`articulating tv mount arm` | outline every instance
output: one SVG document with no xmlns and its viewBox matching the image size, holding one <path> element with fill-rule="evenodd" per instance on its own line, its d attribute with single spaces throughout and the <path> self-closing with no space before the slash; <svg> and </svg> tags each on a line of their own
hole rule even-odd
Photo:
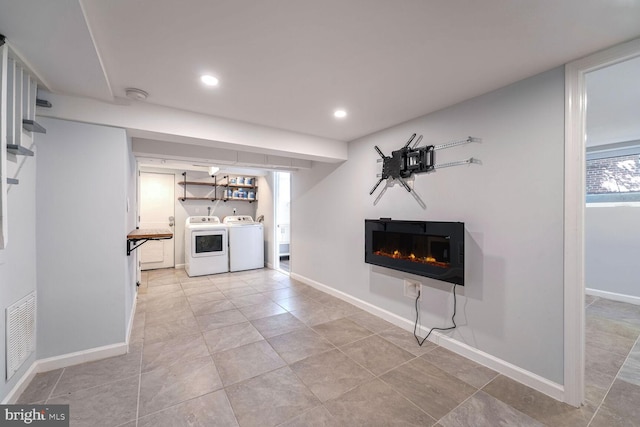
<svg viewBox="0 0 640 427">
<path fill-rule="evenodd" d="M 378 146 L 373 146 L 381 158 L 382 166 L 382 173 L 378 175 L 379 179 L 368 194 L 372 195 L 381 183 L 385 180 L 390 178 L 398 180 L 408 192 L 413 191 L 405 180 L 415 174 L 432 172 L 438 169 L 448 167 L 481 162 L 473 157 L 465 160 L 435 165 L 435 151 L 473 142 L 481 142 L 480 138 L 469 137 L 464 140 L 451 142 L 435 146 L 433 145 L 418 147 L 423 137 L 421 134 L 416 140 L 416 134 L 414 133 L 402 148 L 392 152 L 391 156 L 385 156 Z M 411 144 L 415 138 L 415 143 Z"/>
</svg>

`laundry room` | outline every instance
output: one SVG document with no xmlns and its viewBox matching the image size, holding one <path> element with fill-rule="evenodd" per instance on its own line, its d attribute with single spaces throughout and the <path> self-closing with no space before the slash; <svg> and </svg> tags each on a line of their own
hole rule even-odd
<svg viewBox="0 0 640 427">
<path fill-rule="evenodd" d="M 273 172 L 267 170 L 237 167 L 227 167 L 204 165 L 194 165 L 186 162 L 165 159 L 139 158 L 138 163 L 140 175 L 139 184 L 139 211 L 141 227 L 160 228 L 170 228 L 174 235 L 173 239 L 148 242 L 140 248 L 140 266 L 143 271 L 161 268 L 185 268 L 189 259 L 187 252 L 190 236 L 185 235 L 185 230 L 189 228 L 191 222 L 201 228 L 204 223 L 215 228 L 211 221 L 219 220 L 219 226 L 225 229 L 229 228 L 222 223 L 239 217 L 260 224 L 262 232 L 259 249 L 254 242 L 250 248 L 245 247 L 236 249 L 235 257 L 247 258 L 251 256 L 262 258 L 258 268 L 272 263 L 271 237 L 273 218 L 273 203 L 272 198 Z M 190 276 L 228 272 L 219 270 L 202 272 L 191 271 Z M 225 236 L 225 248 L 230 244 Z"/>
</svg>

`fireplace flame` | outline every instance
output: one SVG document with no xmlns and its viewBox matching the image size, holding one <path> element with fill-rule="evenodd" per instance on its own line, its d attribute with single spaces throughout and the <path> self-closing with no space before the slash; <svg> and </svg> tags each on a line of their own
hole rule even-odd
<svg viewBox="0 0 640 427">
<path fill-rule="evenodd" d="M 444 268 L 449 268 L 450 264 L 446 262 L 442 262 L 438 261 L 432 256 L 419 257 L 412 253 L 408 255 L 403 255 L 399 250 L 395 250 L 391 253 L 380 250 L 372 252 L 374 255 L 381 256 L 389 257 L 394 259 L 398 259 L 405 260 L 418 263 L 427 264 Z"/>
</svg>

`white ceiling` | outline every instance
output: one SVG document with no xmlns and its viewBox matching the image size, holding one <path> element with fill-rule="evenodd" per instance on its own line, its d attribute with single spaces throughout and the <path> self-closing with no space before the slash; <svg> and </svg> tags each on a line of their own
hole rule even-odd
<svg viewBox="0 0 640 427">
<path fill-rule="evenodd" d="M 0 33 L 4 34 L 52 91 L 112 101 L 128 87 L 137 87 L 151 93 L 146 102 L 339 140 L 348 141 L 462 101 L 640 35 L 640 0 L 339 0 L 290 0 L 262 1 L 212 0 L 0 0 Z M 200 73 L 213 72 L 221 81 L 219 88 L 205 89 L 198 81 Z M 349 112 L 348 118 L 336 121 L 331 112 L 340 106 Z"/>
</svg>

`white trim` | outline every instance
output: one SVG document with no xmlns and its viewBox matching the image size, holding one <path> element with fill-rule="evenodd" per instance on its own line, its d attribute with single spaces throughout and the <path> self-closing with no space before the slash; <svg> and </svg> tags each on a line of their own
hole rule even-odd
<svg viewBox="0 0 640 427">
<path fill-rule="evenodd" d="M 640 297 L 635 296 L 604 291 L 591 288 L 586 288 L 585 291 L 587 295 L 599 297 L 615 301 L 623 302 L 635 305 L 640 305 Z"/>
<path fill-rule="evenodd" d="M 8 68 L 8 44 L 5 43 L 0 49 L 0 252 L 6 248 L 8 241 L 8 210 L 7 206 L 8 202 L 7 169 L 7 155 L 6 151 L 8 118 L 7 119 L 8 101 L 8 80 L 7 76 Z"/>
<path fill-rule="evenodd" d="M 586 203 L 586 207 L 589 208 L 597 208 L 618 207 L 632 207 L 636 208 L 640 207 L 640 202 L 603 202 L 599 203 Z"/>
<path fill-rule="evenodd" d="M 183 269 L 184 271 L 185 265 L 184 263 L 183 263 L 181 264 L 175 264 L 174 268 L 177 269 Z"/>
<path fill-rule="evenodd" d="M 482 351 L 455 340 L 444 334 L 434 331 L 429 338 L 430 341 L 482 365 L 486 366 L 506 376 L 560 401 L 564 401 L 564 390 L 563 386 Z M 414 322 L 355 297 L 313 280 L 295 273 L 291 273 L 291 278 L 299 281 L 354 305 L 403 329 L 413 332 Z M 421 328 L 421 333 L 426 334 L 425 328 Z"/>
<path fill-rule="evenodd" d="M 33 363 L 29 368 L 17 382 L 10 392 L 6 395 L 1 404 L 10 404 L 15 403 L 19 396 L 24 392 L 35 376 L 38 372 L 36 371 L 37 365 L 37 361 Z"/>
<path fill-rule="evenodd" d="M 514 380 L 530 387 L 559 401 L 563 401 L 565 392 L 563 386 L 508 362 L 456 340 L 435 330 L 432 334 L 438 334 L 438 340 L 437 344 L 451 351 L 496 371 Z"/>
<path fill-rule="evenodd" d="M 594 54 L 565 65 L 565 140 L 564 221 L 564 378 L 564 401 L 574 406 L 580 406 L 584 401 L 584 273 L 585 157 L 586 151 L 586 96 L 585 77 L 586 73 L 632 58 L 640 54 L 640 38 Z"/>
<path fill-rule="evenodd" d="M 127 344 L 124 342 L 121 343 L 113 344 L 62 355 L 38 360 L 35 362 L 38 366 L 37 372 L 46 372 L 52 370 L 66 367 L 116 356 L 122 355 L 127 353 Z"/>
<path fill-rule="evenodd" d="M 122 355 L 127 353 L 127 343 L 118 343 L 67 354 L 44 359 L 36 360 L 6 396 L 1 404 L 10 404 L 15 402 L 28 386 L 36 374 L 92 361 L 104 359 L 110 357 Z"/>
<path fill-rule="evenodd" d="M 127 330 L 126 341 L 125 340 L 127 347 L 127 353 L 129 349 L 130 339 L 133 327 L 134 320 L 136 312 L 137 302 L 137 289 L 133 300 L 133 301 L 131 313 Z"/>
<path fill-rule="evenodd" d="M 584 400 L 584 292 L 583 288 L 584 278 L 584 214 L 585 198 L 584 193 L 585 185 L 585 156 L 584 129 L 586 112 L 584 82 L 584 76 L 579 74 L 571 63 L 565 66 L 565 169 L 564 231 L 564 369 L 565 401 L 574 406 L 580 406 Z"/>
</svg>

